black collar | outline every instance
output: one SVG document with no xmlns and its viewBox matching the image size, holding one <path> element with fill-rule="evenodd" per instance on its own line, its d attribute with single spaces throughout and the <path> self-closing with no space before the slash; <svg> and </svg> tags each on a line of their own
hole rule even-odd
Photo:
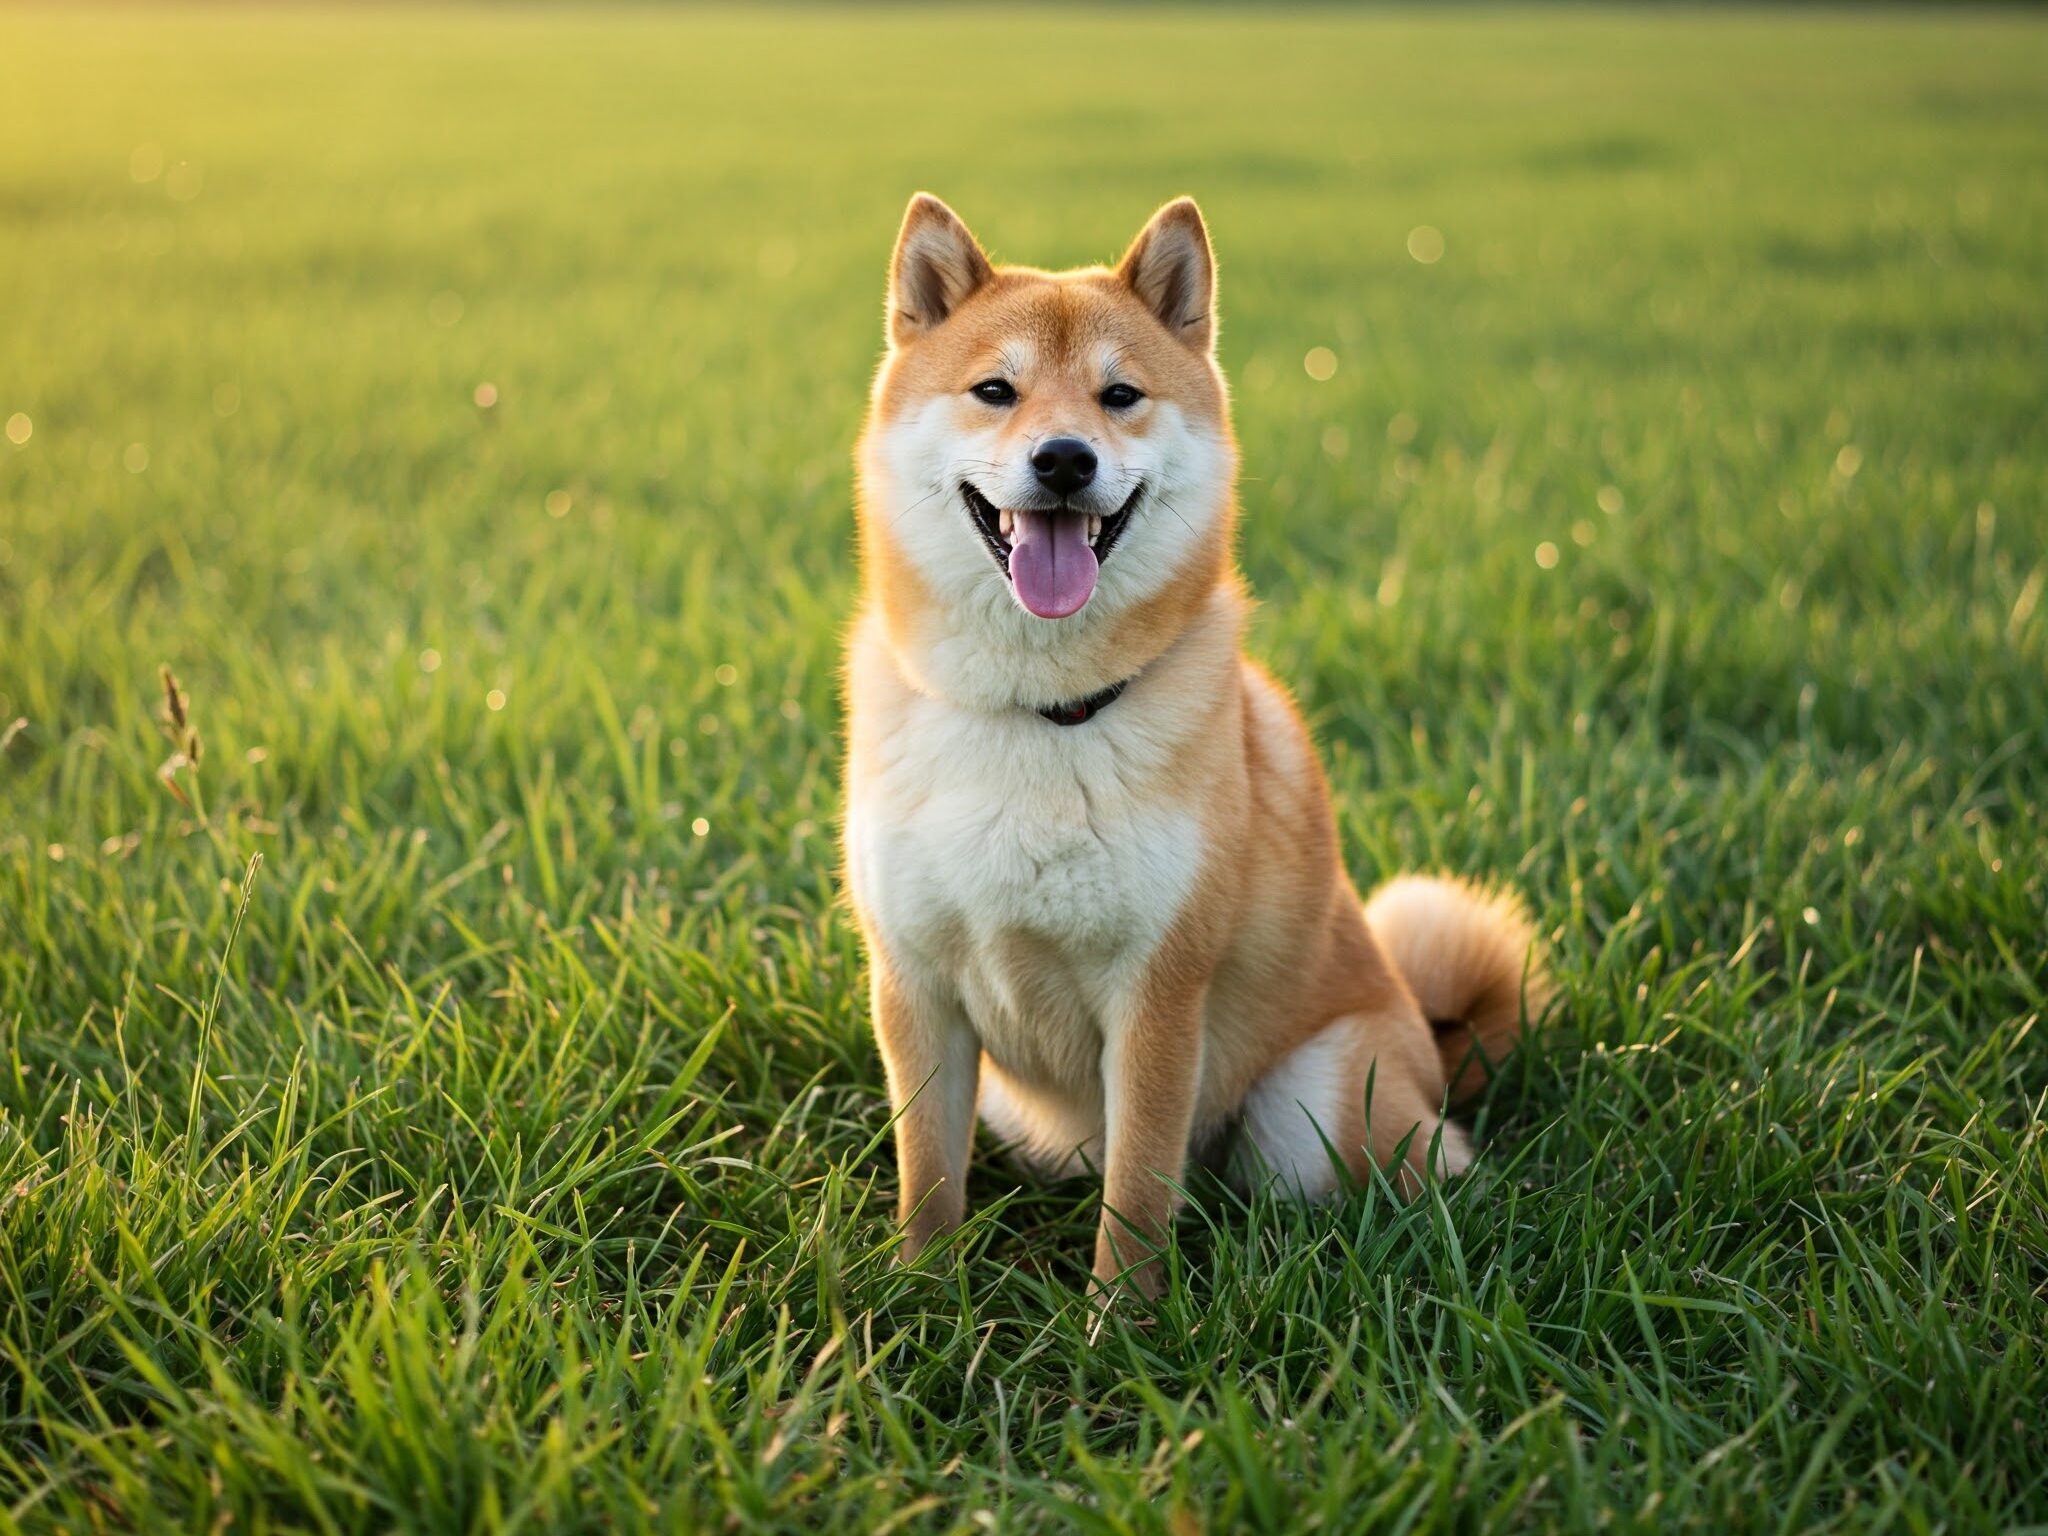
<svg viewBox="0 0 2048 1536">
<path fill-rule="evenodd" d="M 1125 679 L 1081 700 L 1037 707 L 1035 712 L 1055 725 L 1065 727 L 1083 724 L 1110 706 L 1127 688 L 1131 680 Z"/>
</svg>

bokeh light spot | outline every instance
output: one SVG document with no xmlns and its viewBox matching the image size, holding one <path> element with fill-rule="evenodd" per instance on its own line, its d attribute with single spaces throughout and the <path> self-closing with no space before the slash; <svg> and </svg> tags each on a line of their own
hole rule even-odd
<svg viewBox="0 0 2048 1536">
<path fill-rule="evenodd" d="M 1545 570 L 1555 569 L 1559 562 L 1559 551 L 1556 544 L 1547 540 L 1538 544 L 1535 551 L 1535 559 L 1539 567 Z"/>
<path fill-rule="evenodd" d="M 493 689 L 487 693 L 485 702 L 488 709 L 494 712 L 502 711 L 505 707 L 507 702 L 507 695 L 502 689 Z"/>
<path fill-rule="evenodd" d="M 1445 252 L 1445 242 L 1443 234 L 1435 226 L 1421 225 L 1411 230 L 1407 238 L 1407 250 L 1414 260 L 1422 264 L 1434 264 L 1442 259 Z"/>
<path fill-rule="evenodd" d="M 29 441 L 33 431 L 33 424 L 31 419 L 26 413 L 16 412 L 8 418 L 5 429 L 8 440 L 16 446 L 24 445 Z"/>
<path fill-rule="evenodd" d="M 1338 366 L 1338 359 L 1333 350 L 1325 346 L 1315 346 L 1306 353 L 1303 360 L 1304 369 L 1310 378 L 1318 382 L 1325 382 L 1334 376 Z"/>
</svg>

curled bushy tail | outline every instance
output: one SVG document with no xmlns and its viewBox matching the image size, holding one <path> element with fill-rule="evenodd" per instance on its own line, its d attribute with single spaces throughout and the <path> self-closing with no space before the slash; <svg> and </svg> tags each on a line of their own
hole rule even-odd
<svg viewBox="0 0 2048 1536">
<path fill-rule="evenodd" d="M 1407 984 L 1435 1029 L 1453 1105 L 1471 1100 L 1485 1087 L 1492 1070 L 1521 1037 L 1524 1017 L 1537 1018 L 1550 995 L 1548 979 L 1534 950 L 1535 929 L 1519 897 L 1450 877 L 1406 875 L 1385 883 L 1366 902 L 1365 915 L 1376 942 Z"/>
</svg>

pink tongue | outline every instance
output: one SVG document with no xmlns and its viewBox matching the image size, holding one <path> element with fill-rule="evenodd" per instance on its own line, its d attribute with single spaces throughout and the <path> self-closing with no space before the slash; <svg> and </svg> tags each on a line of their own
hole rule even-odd
<svg viewBox="0 0 2048 1536">
<path fill-rule="evenodd" d="M 1009 569 L 1018 598 L 1033 615 L 1051 620 L 1075 613 L 1089 600 L 1096 583 L 1099 567 L 1096 555 L 1086 542 L 1085 519 L 1082 515 L 1017 511 L 1014 516 Z"/>
</svg>

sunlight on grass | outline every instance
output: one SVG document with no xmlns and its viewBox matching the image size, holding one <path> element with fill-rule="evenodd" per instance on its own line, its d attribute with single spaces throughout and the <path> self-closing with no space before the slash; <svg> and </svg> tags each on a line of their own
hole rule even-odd
<svg viewBox="0 0 2048 1536">
<path fill-rule="evenodd" d="M 2003 1529 L 2048 1523 L 2041 1288 L 2048 1282 L 2044 915 L 2048 910 L 2048 439 L 2040 389 L 2048 310 L 2048 28 L 2025 14 L 1139 10 L 1093 14 L 291 9 L 10 10 L 0 74 L 0 1403 L 0 1523 L 32 1529 L 779 1529 L 1040 1530 Z M 1561 1004 L 1485 1105 L 1474 1174 L 1407 1206 L 1375 1188 L 1312 1212 L 1200 1190 L 1153 1326 L 1088 1334 L 1077 1282 L 1094 1216 L 1088 1188 L 1027 1186 L 983 1158 L 969 1228 L 920 1272 L 892 1268 L 887 1112 L 836 867 L 838 644 L 851 596 L 849 452 L 880 338 L 882 269 L 908 192 L 938 190 L 1009 260 L 1101 260 L 1165 196 L 1198 194 L 1217 240 L 1260 651 L 1300 693 L 1324 744 L 1356 877 L 1425 864 L 1513 878 L 1555 942 Z M 997 92 L 987 66 L 1042 23 L 1081 66 Z"/>
</svg>

